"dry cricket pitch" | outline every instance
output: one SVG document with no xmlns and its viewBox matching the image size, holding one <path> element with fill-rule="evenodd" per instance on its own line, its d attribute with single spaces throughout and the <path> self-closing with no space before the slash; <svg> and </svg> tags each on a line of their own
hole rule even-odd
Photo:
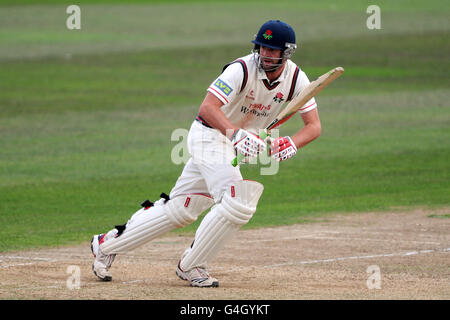
<svg viewBox="0 0 450 320">
<path fill-rule="evenodd" d="M 219 254 L 210 266 L 210 273 L 220 281 L 220 288 L 193 288 L 174 274 L 179 257 L 192 240 L 192 236 L 179 235 L 170 233 L 128 254 L 118 255 L 111 269 L 113 280 L 109 282 L 99 281 L 93 274 L 91 268 L 92 260 L 89 239 L 81 246 L 56 248 L 28 251 L 0 253 L 0 299 L 88 299 L 205 300 L 214 299 L 227 300 L 268 299 L 273 300 L 346 299 L 450 299 L 450 219 L 428 216 L 449 214 L 450 208 L 435 210 L 418 210 L 403 212 L 332 215 L 311 223 L 280 227 L 240 230 L 237 235 Z"/>
</svg>

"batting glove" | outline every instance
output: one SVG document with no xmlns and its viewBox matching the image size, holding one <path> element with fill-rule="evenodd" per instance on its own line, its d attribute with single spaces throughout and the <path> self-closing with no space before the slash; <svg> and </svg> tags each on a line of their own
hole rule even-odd
<svg viewBox="0 0 450 320">
<path fill-rule="evenodd" d="M 243 129 L 237 129 L 234 133 L 231 139 L 232 142 L 237 154 L 242 154 L 244 157 L 244 162 L 248 161 L 249 158 L 256 157 L 259 153 L 264 151 L 266 148 L 266 144 L 259 136 L 248 131 Z"/>
<path fill-rule="evenodd" d="M 271 145 L 270 154 L 275 160 L 279 161 L 283 161 L 288 159 L 292 157 L 296 154 L 297 150 L 297 149 L 291 138 L 288 136 L 284 136 L 286 137 L 280 137 L 272 141 Z"/>
</svg>

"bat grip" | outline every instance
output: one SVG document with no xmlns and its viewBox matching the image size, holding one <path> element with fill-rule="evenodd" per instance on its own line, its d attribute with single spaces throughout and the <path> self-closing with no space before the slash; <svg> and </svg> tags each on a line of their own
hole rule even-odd
<svg viewBox="0 0 450 320">
<path fill-rule="evenodd" d="M 233 167 L 235 167 L 243 160 L 244 156 L 243 154 L 239 153 L 232 161 L 231 163 Z M 270 137 L 270 133 L 268 133 L 265 129 L 263 132 L 262 130 L 259 136 L 262 140 L 264 140 L 268 137 Z"/>
<path fill-rule="evenodd" d="M 236 167 L 240 161 L 242 161 L 244 157 L 244 155 L 239 153 L 232 161 L 231 163 L 233 167 Z"/>
</svg>

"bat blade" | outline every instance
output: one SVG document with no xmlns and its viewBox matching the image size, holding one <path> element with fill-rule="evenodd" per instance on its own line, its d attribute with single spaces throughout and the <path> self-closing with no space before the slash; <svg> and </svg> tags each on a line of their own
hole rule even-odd
<svg viewBox="0 0 450 320">
<path fill-rule="evenodd" d="M 344 68 L 340 67 L 337 67 L 333 69 L 322 75 L 312 82 L 295 98 L 291 100 L 291 101 L 278 115 L 266 128 L 267 133 L 272 129 L 277 127 L 288 120 L 302 107 L 312 98 L 314 97 L 335 80 L 344 72 Z M 232 165 L 235 166 L 242 160 L 244 156 L 242 154 L 238 154 L 232 161 Z M 270 135 L 269 133 L 264 134 L 266 137 Z"/>
<path fill-rule="evenodd" d="M 309 84 L 305 89 L 284 108 L 276 118 L 266 129 L 269 130 L 274 128 L 280 125 L 285 122 L 290 118 L 302 107 L 312 98 L 314 97 L 341 75 L 345 70 L 341 67 L 337 67 L 319 77 L 314 81 Z"/>
</svg>

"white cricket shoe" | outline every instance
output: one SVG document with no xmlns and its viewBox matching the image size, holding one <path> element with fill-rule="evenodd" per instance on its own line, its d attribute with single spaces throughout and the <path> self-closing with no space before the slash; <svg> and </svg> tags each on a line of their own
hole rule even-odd
<svg viewBox="0 0 450 320">
<path fill-rule="evenodd" d="M 189 281 L 191 286 L 196 287 L 219 287 L 219 282 L 216 278 L 211 277 L 206 269 L 202 267 L 195 267 L 189 270 L 185 271 L 181 269 L 180 265 L 181 261 L 177 265 L 176 273 L 180 279 Z"/>
<path fill-rule="evenodd" d="M 101 234 L 99 235 L 94 235 L 91 241 L 91 250 L 95 258 L 94 262 L 92 266 L 93 272 L 98 278 L 104 281 L 111 281 L 112 277 L 109 270 L 115 258 L 116 254 L 107 255 L 102 252 L 100 248 L 101 243 L 105 241 L 108 234 Z"/>
</svg>

